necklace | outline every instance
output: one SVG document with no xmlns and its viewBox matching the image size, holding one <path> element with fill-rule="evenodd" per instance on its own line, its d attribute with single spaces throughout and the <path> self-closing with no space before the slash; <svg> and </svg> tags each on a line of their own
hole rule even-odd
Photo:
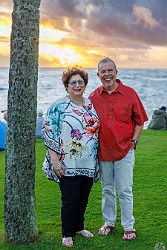
<svg viewBox="0 0 167 250">
<path fill-rule="evenodd" d="M 68 98 L 71 99 L 69 100 L 75 104 L 79 105 L 84 106 L 84 98 L 82 96 L 82 99 L 77 100 L 73 100 L 68 94 Z"/>
</svg>

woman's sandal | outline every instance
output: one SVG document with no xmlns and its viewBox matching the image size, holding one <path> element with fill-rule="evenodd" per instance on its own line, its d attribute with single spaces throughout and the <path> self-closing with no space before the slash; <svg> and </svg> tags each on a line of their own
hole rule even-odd
<svg viewBox="0 0 167 250">
<path fill-rule="evenodd" d="M 73 245 L 73 241 L 72 237 L 63 237 L 62 242 L 62 246 L 68 247 L 72 247 Z"/>
<path fill-rule="evenodd" d="M 124 229 L 124 233 L 123 240 L 134 240 L 136 237 L 136 230 L 135 229 L 133 230 L 129 230 L 131 231 L 125 230 Z"/>
<path fill-rule="evenodd" d="M 101 235 L 108 235 L 112 233 L 112 232 L 115 227 L 114 227 L 110 225 L 104 225 L 100 228 L 99 233 Z"/>
<path fill-rule="evenodd" d="M 94 235 L 90 232 L 86 230 L 82 230 L 75 233 L 81 235 L 84 237 L 88 238 L 92 238 L 93 236 Z"/>
</svg>

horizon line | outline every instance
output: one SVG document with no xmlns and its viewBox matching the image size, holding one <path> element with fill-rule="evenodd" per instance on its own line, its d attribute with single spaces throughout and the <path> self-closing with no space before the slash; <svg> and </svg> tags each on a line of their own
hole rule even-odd
<svg viewBox="0 0 167 250">
<path fill-rule="evenodd" d="M 118 69 L 123 70 L 167 70 L 167 68 L 138 68 L 140 67 L 132 68 L 124 68 L 120 67 L 120 68 L 117 69 L 120 70 Z M 66 69 L 69 67 L 38 67 L 38 69 Z M 83 67 L 81 68 L 88 69 L 97 69 L 97 67 Z M 7 66 L 0 66 L 0 68 L 4 68 L 9 69 L 11 68 Z"/>
</svg>

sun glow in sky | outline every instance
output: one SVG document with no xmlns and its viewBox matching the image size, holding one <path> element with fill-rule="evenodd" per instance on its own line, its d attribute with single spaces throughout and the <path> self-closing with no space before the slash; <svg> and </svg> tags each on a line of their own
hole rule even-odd
<svg viewBox="0 0 167 250">
<path fill-rule="evenodd" d="M 68 35 L 68 33 L 53 29 L 54 28 L 49 28 L 42 26 L 40 28 L 40 42 L 39 51 L 40 57 L 44 58 L 51 63 L 56 67 L 57 62 L 61 63 L 62 67 L 64 65 L 78 64 L 76 63 L 83 59 L 81 55 L 77 54 L 74 50 L 67 46 L 62 46 L 56 43 L 58 43 L 59 42 Z"/>
<path fill-rule="evenodd" d="M 82 56 L 81 56 L 71 49 L 66 46 L 66 47 L 57 46 L 45 43 L 44 44 L 40 44 L 39 52 L 40 56 L 47 59 L 48 61 L 53 63 L 53 66 L 56 66 L 57 61 L 59 60 L 61 64 L 62 65 L 66 65 L 68 66 L 72 64 L 77 64 L 81 59 L 82 61 Z"/>
<path fill-rule="evenodd" d="M 0 45 L 0 56 L 6 57 L 6 56 L 8 57 L 10 49 L 9 44 L 10 39 L 11 27 L 10 25 L 6 25 L 2 23 L 0 25 L 0 38 L 1 36 Z"/>
<path fill-rule="evenodd" d="M 61 66 L 66 65 L 68 66 L 72 64 L 76 64 L 82 60 L 83 60 L 83 57 L 73 49 L 67 46 L 62 46 L 56 43 L 60 42 L 63 38 L 64 38 L 69 34 L 66 32 L 60 31 L 53 28 L 44 27 L 42 24 L 40 27 L 40 34 L 39 43 L 40 41 L 39 50 L 39 57 L 49 62 L 49 65 L 51 65 L 54 67 L 56 67 L 58 63 L 60 67 Z M 5 56 L 9 55 L 9 50 L 10 50 L 9 46 L 5 46 L 7 41 L 9 42 L 11 30 L 11 25 L 0 24 L 0 32 L 1 40 L 0 44 L 1 50 L 1 56 Z M 47 66 L 47 64 L 45 65 L 43 66 Z"/>
<path fill-rule="evenodd" d="M 61 31 L 57 30 L 56 31 L 53 27 L 49 28 L 42 25 L 40 27 L 40 40 L 41 42 L 46 41 L 47 43 L 52 42 L 57 42 L 62 40 L 62 39 L 69 33 Z"/>
<path fill-rule="evenodd" d="M 11 26 L 8 26 L 4 24 L 0 24 L 0 36 L 8 38 L 10 37 L 11 30 Z"/>
<path fill-rule="evenodd" d="M 73 1 L 65 0 L 47 0 L 41 1 L 40 12 L 41 19 L 40 24 L 39 53 L 39 67 L 66 67 L 77 64 L 84 67 L 96 67 L 99 60 L 106 56 L 111 57 L 116 63 L 119 68 L 167 68 L 167 21 L 166 16 L 167 2 L 161 0 L 153 2 L 142 3 L 138 0 L 133 0 L 127 3 L 123 0 L 119 0 L 111 5 L 110 1 L 106 2 L 103 0 L 97 6 L 95 1 L 78 1 L 77 8 Z M 0 14 L 0 67 L 9 67 L 10 43 L 10 37 L 12 21 L 12 3 L 4 0 L 0 0 L 1 7 Z M 158 1 L 160 4 L 156 5 Z"/>
</svg>

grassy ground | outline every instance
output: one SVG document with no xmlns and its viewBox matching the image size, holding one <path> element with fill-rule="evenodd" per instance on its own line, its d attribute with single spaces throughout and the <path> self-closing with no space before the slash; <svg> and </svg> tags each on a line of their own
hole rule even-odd
<svg viewBox="0 0 167 250">
<path fill-rule="evenodd" d="M 137 231 L 137 239 L 130 242 L 126 242 L 122 240 L 123 230 L 120 224 L 120 209 L 118 205 L 118 215 L 116 224 L 116 228 L 111 236 L 101 236 L 97 233 L 103 222 L 101 212 L 101 185 L 100 181 L 94 184 L 89 200 L 89 202 L 85 216 L 85 228 L 91 231 L 95 236 L 91 239 L 87 239 L 80 236 L 79 235 L 74 238 L 74 245 L 73 249 L 101 249 L 124 250 L 132 249 L 135 250 L 142 250 L 163 249 L 165 248 L 155 248 L 155 246 L 158 242 L 162 243 L 167 249 L 167 203 L 166 199 L 167 187 L 167 131 L 156 131 L 144 130 L 139 143 L 138 148 L 136 151 L 136 160 L 134 172 L 134 215 L 136 220 L 135 227 Z M 38 139 L 36 149 L 37 160 L 36 183 L 36 202 L 37 224 L 39 235 L 38 239 L 34 244 L 28 245 L 11 245 L 4 242 L 3 215 L 3 198 L 4 166 L 4 152 L 0 152 L 0 249 L 7 250 L 13 250 L 36 249 L 43 250 L 64 249 L 61 245 L 60 194 L 58 186 L 56 183 L 47 180 L 41 169 L 42 162 L 45 154 L 45 149 L 42 140 Z"/>
</svg>

